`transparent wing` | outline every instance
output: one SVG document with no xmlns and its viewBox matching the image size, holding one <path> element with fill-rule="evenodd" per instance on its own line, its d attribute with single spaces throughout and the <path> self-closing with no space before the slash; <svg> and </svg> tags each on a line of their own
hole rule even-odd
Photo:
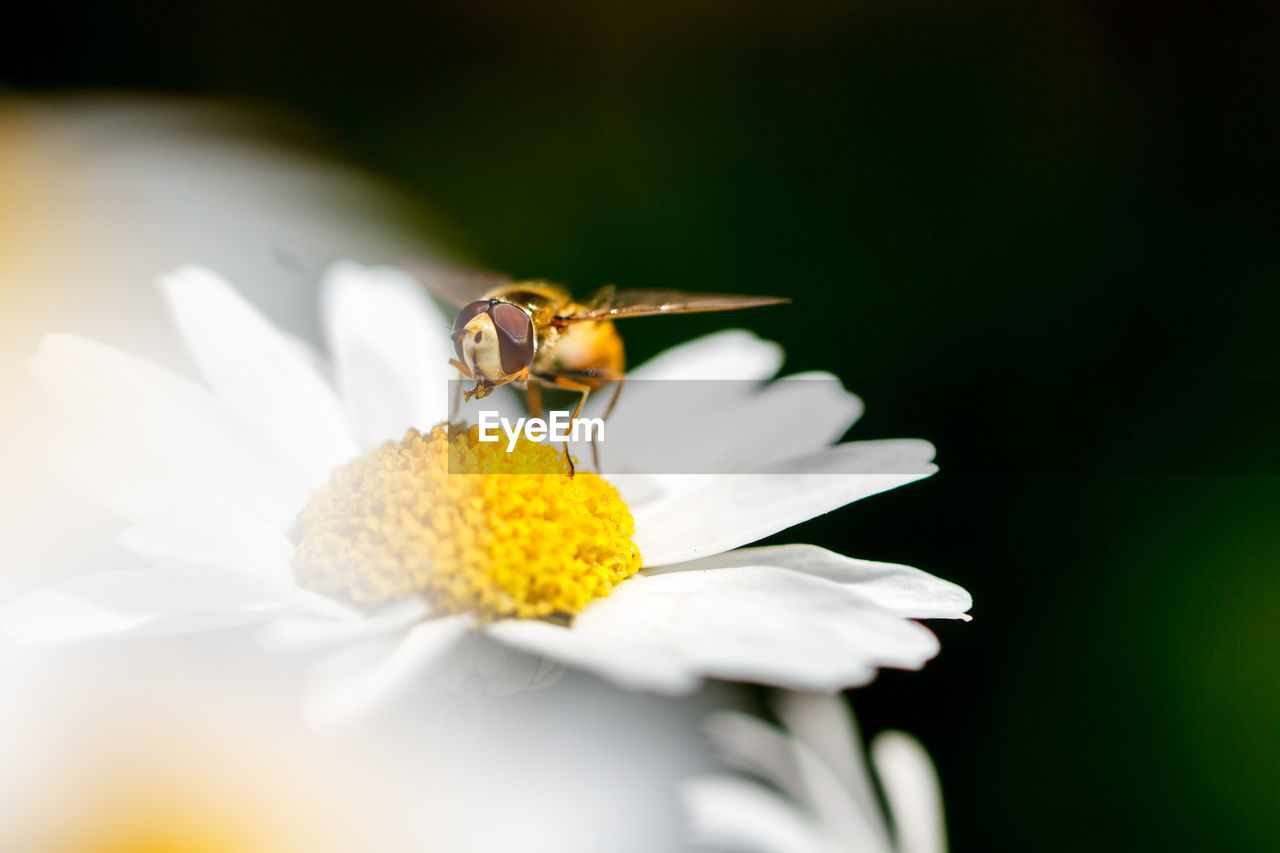
<svg viewBox="0 0 1280 853">
<path fill-rule="evenodd" d="M 401 263 L 402 268 L 421 283 L 432 295 L 456 307 L 461 308 L 483 297 L 488 291 L 511 282 L 511 278 L 502 274 L 424 263 Z"/>
<path fill-rule="evenodd" d="M 618 290 L 611 285 L 596 292 L 575 307 L 571 313 L 556 317 L 563 322 L 579 322 L 593 320 L 731 310 L 743 309 L 791 302 L 789 298 L 708 293 L 697 293 L 674 290 Z"/>
</svg>

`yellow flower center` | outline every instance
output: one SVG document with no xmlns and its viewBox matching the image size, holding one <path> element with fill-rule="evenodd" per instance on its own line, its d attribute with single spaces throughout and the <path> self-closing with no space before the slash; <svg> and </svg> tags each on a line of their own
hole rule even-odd
<svg viewBox="0 0 1280 853">
<path fill-rule="evenodd" d="M 475 612 L 480 619 L 523 618 L 565 620 L 639 570 L 641 557 L 631 540 L 635 521 L 614 487 L 595 474 L 579 471 L 572 477 L 563 454 L 557 448 L 522 438 L 509 454 L 505 442 L 479 442 L 476 428 L 448 432 L 442 424 L 425 436 L 416 431 L 336 470 L 326 486 L 314 493 L 298 520 L 295 576 L 304 587 L 369 608 L 406 596 L 423 595 L 437 613 Z"/>
</svg>

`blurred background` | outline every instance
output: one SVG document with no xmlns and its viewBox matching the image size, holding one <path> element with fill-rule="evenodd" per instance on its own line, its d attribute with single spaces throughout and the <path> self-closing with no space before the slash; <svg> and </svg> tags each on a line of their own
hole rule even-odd
<svg viewBox="0 0 1280 853">
<path fill-rule="evenodd" d="M 214 263 L 286 327 L 315 336 L 309 289 L 326 260 L 343 254 L 374 262 L 435 253 L 587 290 L 604 283 L 790 295 L 796 305 L 732 319 L 786 345 L 788 370 L 832 369 L 867 400 L 868 413 L 850 437 L 923 436 L 937 443 L 942 474 L 785 533 L 861 557 L 914 564 L 968 587 L 975 599 L 972 624 L 935 624 L 944 652 L 921 673 L 889 673 L 851 696 L 867 733 L 894 726 L 917 734 L 939 764 L 954 849 L 1269 849 L 1280 846 L 1280 629 L 1280 466 L 1277 462 L 1280 136 L 1280 8 L 1266 3 L 951 2 L 609 3 L 219 3 L 202 0 L 166 6 L 139 2 L 36 4 L 0 51 L 0 303 L 6 383 L 21 394 L 20 360 L 48 328 L 90 333 L 148 354 L 165 322 L 149 281 L 180 261 Z M 625 330 L 632 362 L 727 322 L 714 314 L 638 322 Z M 9 419 L 5 455 L 21 466 L 23 432 Z M 279 229 L 275 210 L 307 213 L 295 229 Z M 38 501 L 13 507 L 39 516 Z"/>
</svg>

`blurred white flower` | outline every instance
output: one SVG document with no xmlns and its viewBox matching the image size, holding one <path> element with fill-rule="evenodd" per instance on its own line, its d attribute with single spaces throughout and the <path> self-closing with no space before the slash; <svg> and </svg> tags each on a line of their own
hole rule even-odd
<svg viewBox="0 0 1280 853">
<path fill-rule="evenodd" d="M 779 701 L 779 715 L 788 730 L 780 729 L 749 715 L 725 711 L 709 719 L 707 728 L 724 761 L 743 775 L 707 775 L 687 781 L 683 791 L 695 842 L 720 849 L 772 853 L 944 853 L 947 845 L 940 790 L 931 760 L 919 742 L 905 733 L 888 730 L 871 741 L 869 769 L 855 723 L 840 695 L 786 694 Z M 872 768 L 887 807 L 887 814 L 876 793 Z"/>
<path fill-rule="evenodd" d="M 598 853 L 605 838 L 610 853 L 690 850 L 675 789 L 681 779 L 712 767 L 710 750 L 690 722 L 732 701 L 736 691 L 724 684 L 683 700 L 624 693 L 588 677 L 569 673 L 556 690 L 525 693 L 502 702 L 470 702 L 450 696 L 412 696 L 379 718 L 377 726 L 317 735 L 302 719 L 296 700 L 296 669 L 258 651 L 249 638 L 220 631 L 166 643 L 135 641 L 51 649 L 27 649 L 0 664 L 0 845 L 4 853 L 462 853 L 508 853 L 513 850 Z"/>
<path fill-rule="evenodd" d="M 320 720 L 342 719 L 412 685 L 505 692 L 546 683 L 566 663 L 628 687 L 676 694 L 692 690 L 705 678 L 744 680 L 803 690 L 832 690 L 869 682 L 879 667 L 918 668 L 939 650 L 935 636 L 913 619 L 964 618 L 971 599 L 963 589 L 910 567 L 851 559 L 813 546 L 740 547 L 807 519 L 934 472 L 931 445 L 917 439 L 832 444 L 862 411 L 859 402 L 832 382 L 795 383 L 800 404 L 784 408 L 768 398 L 772 386 L 737 383 L 737 396 L 708 402 L 720 417 L 752 425 L 741 432 L 698 436 L 710 452 L 738 454 L 753 464 L 747 474 L 642 479 L 628 506 L 590 476 L 540 478 L 538 502 L 556 506 L 573 488 L 592 489 L 590 505 L 633 516 L 643 570 L 587 592 L 565 579 L 568 595 L 591 600 L 566 624 L 497 611 L 441 613 L 422 595 L 408 593 L 360 610 L 303 583 L 298 562 L 309 541 L 294 544 L 300 516 L 340 468 L 338 483 L 420 462 L 409 445 L 388 446 L 411 426 L 433 425 L 446 418 L 450 327 L 413 281 L 398 271 L 340 264 L 323 284 L 323 322 L 332 353 L 336 389 L 315 352 L 273 326 L 218 276 L 191 267 L 163 280 L 165 294 L 208 390 L 115 349 L 65 335 L 47 338 L 32 361 L 34 375 L 80 427 L 62 446 L 63 462 L 133 524 L 124 537 L 153 567 L 87 576 L 12 602 L 3 610 L 3 630 L 21 641 L 58 643 L 97 637 L 180 632 L 268 621 L 272 645 L 322 653 L 311 708 Z M 743 332 L 725 332 L 679 346 L 631 372 L 633 378 L 739 378 L 764 383 L 779 369 L 780 349 Z M 390 492 L 373 494 L 354 533 L 321 518 L 318 550 L 363 549 L 369 536 L 406 525 L 425 538 L 438 513 L 414 514 L 424 468 Z M 553 519 L 546 540 L 518 541 L 517 575 L 533 556 L 543 557 L 576 533 Z M 523 525 L 524 501 L 492 498 L 503 524 Z M 462 514 L 450 548 L 467 546 L 471 510 Z M 619 562 L 634 552 L 622 521 Z M 605 569 L 592 563 L 584 571 L 595 578 Z M 797 409 L 808 416 L 799 428 L 792 422 Z"/>
<path fill-rule="evenodd" d="M 98 648 L 96 653 L 53 659 L 32 656 L 0 666 L 0 753 L 0 849 L 14 853 L 249 853 L 414 853 L 486 849 L 467 842 L 466 828 L 451 819 L 457 791 L 466 786 L 457 764 L 406 725 L 339 739 L 314 735 L 297 719 L 295 703 L 261 674 L 212 658 L 178 660 L 132 650 L 124 655 Z"/>
<path fill-rule="evenodd" d="M 316 134 L 275 111 L 253 109 L 224 100 L 116 95 L 31 97 L 0 91 L 0 406 L 0 558 L 0 598 L 83 571 L 87 561 L 100 568 L 122 556 L 108 547 L 116 521 L 51 478 L 41 462 L 48 428 L 25 364 L 43 333 L 56 328 L 119 346 L 168 364 L 184 354 L 151 282 L 157 274 L 195 258 L 247 284 L 247 294 L 276 317 L 307 333 L 314 322 L 315 283 L 320 272 L 337 258 L 356 256 L 382 262 L 436 255 L 421 233 L 405 222 L 406 201 L 371 176 L 315 150 Z"/>
</svg>

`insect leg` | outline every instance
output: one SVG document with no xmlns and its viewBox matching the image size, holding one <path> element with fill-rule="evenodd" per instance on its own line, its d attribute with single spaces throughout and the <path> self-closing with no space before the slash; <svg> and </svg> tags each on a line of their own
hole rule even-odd
<svg viewBox="0 0 1280 853">
<path fill-rule="evenodd" d="M 626 378 L 624 374 L 619 373 L 615 381 L 615 389 L 605 410 L 602 416 L 602 422 L 608 420 L 618 401 Z M 590 440 L 595 467 L 597 472 L 601 472 L 598 448 L 594 431 L 590 435 Z"/>
<path fill-rule="evenodd" d="M 614 392 L 603 414 L 602 419 L 606 421 L 616 406 L 626 379 L 626 375 L 620 372 L 615 379 L 616 384 Z"/>
<path fill-rule="evenodd" d="M 449 422 L 453 423 L 461 405 L 462 387 L 460 379 L 451 404 L 449 415 Z M 470 369 L 462 362 L 456 359 L 450 359 L 449 363 L 459 371 L 462 375 L 468 379 L 474 379 L 474 375 Z M 469 393 L 466 400 L 470 399 Z"/>
<path fill-rule="evenodd" d="M 615 389 L 601 419 L 606 422 L 616 405 L 627 375 L 621 371 L 615 371 L 605 368 L 588 368 L 583 370 L 565 371 L 558 375 L 562 378 L 569 378 L 587 380 L 592 379 L 616 383 Z M 598 446 L 594 433 L 589 433 L 589 438 L 595 469 L 597 473 L 601 471 Z M 575 420 L 580 413 L 585 399 L 585 395 L 574 415 Z"/>
<path fill-rule="evenodd" d="M 564 375 L 556 374 L 536 374 L 536 378 L 555 387 L 578 392 L 582 395 L 571 417 L 571 423 L 578 418 L 592 389 L 589 384 L 571 379 Z M 566 441 L 562 447 L 570 466 L 570 476 L 574 474 L 575 469 Z"/>
<path fill-rule="evenodd" d="M 526 405 L 531 418 L 543 418 L 543 407 L 540 386 L 535 382 L 528 382 L 526 386 Z"/>
</svg>

